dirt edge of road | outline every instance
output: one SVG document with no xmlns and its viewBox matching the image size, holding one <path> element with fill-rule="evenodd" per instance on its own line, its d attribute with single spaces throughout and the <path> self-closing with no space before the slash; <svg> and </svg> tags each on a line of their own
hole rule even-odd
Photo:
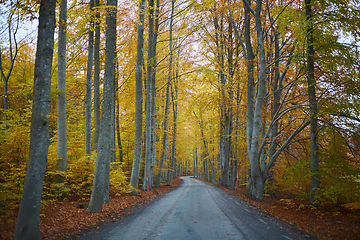
<svg viewBox="0 0 360 240">
<path fill-rule="evenodd" d="M 280 220 L 284 221 L 301 230 L 321 240 L 326 240 L 330 239 L 335 240 L 354 240 L 359 239 L 360 233 L 360 210 L 351 210 L 341 207 L 332 206 L 321 209 L 315 209 L 308 206 L 308 201 L 297 200 L 284 194 L 278 193 L 276 197 L 265 196 L 264 202 L 260 202 L 253 200 L 248 196 L 246 187 L 239 187 L 236 192 L 221 185 L 208 183 L 219 188 L 236 198 L 253 206 Z"/>
<path fill-rule="evenodd" d="M 179 177 L 172 181 L 171 187 L 164 182 L 159 188 L 153 188 L 150 193 L 139 189 L 139 196 L 133 196 L 130 194 L 123 194 L 119 196 L 114 195 L 110 196 L 110 203 L 105 203 L 103 206 L 103 211 L 99 213 L 86 213 L 88 201 L 83 201 L 69 200 L 53 202 L 53 203 L 42 204 L 40 215 L 40 228 L 42 235 L 42 239 L 76 239 L 80 236 L 86 235 L 89 231 L 95 231 L 104 228 L 106 224 L 118 221 L 144 206 L 154 200 L 158 197 L 174 189 L 180 185 L 182 181 Z M 14 230 L 16 225 L 17 211 L 13 213 L 1 216 L 0 217 L 0 239 L 13 239 Z"/>
</svg>

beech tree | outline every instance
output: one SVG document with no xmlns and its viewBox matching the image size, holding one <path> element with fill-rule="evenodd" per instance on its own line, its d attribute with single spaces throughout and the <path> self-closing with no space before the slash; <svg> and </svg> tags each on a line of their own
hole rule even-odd
<svg viewBox="0 0 360 240">
<path fill-rule="evenodd" d="M 316 196 L 316 192 L 320 186 L 319 163 L 319 158 L 318 154 L 319 146 L 318 148 L 317 111 L 316 86 L 316 83 L 314 71 L 315 66 L 314 61 L 313 33 L 312 20 L 312 13 L 311 0 L 305 0 L 305 5 L 307 25 L 307 72 L 308 92 L 310 107 L 310 136 L 311 140 L 310 155 L 311 182 L 310 189 L 310 202 L 313 206 L 318 205 Z"/>
<path fill-rule="evenodd" d="M 57 128 L 58 132 L 57 137 L 57 170 L 62 172 L 66 172 L 67 168 L 67 139 L 66 108 L 66 62 L 66 43 L 67 15 L 67 0 L 62 0 L 60 4 L 59 24 L 58 57 L 58 89 L 57 112 Z M 64 178 L 63 176 L 58 176 L 57 182 L 63 182 Z"/>
<path fill-rule="evenodd" d="M 25 179 L 22 197 L 15 230 L 14 239 L 24 240 L 29 239 L 41 239 L 41 235 L 39 227 L 39 219 L 42 190 L 47 160 L 47 156 L 49 144 L 49 123 L 50 101 L 51 72 L 52 68 L 52 61 L 54 46 L 55 12 L 56 4 L 56 0 L 46 0 L 40 2 L 39 17 L 38 36 L 34 75 L 33 104 L 31 123 L 30 150 L 27 171 Z"/>
<path fill-rule="evenodd" d="M 137 45 L 136 68 L 135 72 L 136 76 L 136 84 L 135 107 L 135 134 L 134 153 L 130 183 L 133 189 L 136 193 L 138 190 L 138 184 L 140 173 L 141 158 L 142 146 L 142 109 L 143 109 L 142 105 L 143 101 L 142 92 L 142 79 L 143 57 L 144 33 L 145 1 L 146 0 L 142 0 L 139 4 L 139 16 L 137 34 Z"/>
<path fill-rule="evenodd" d="M 117 0 L 107 0 L 106 33 L 106 44 L 105 63 L 104 86 L 104 92 L 101 115 L 100 128 L 99 142 L 97 150 L 97 154 L 94 177 L 92 193 L 88 209 L 87 212 L 101 212 L 105 194 L 105 190 L 108 189 L 107 184 L 108 183 L 106 179 L 109 178 L 110 168 L 111 150 L 112 128 L 113 124 L 111 120 L 113 120 L 112 116 L 114 95 L 113 93 L 114 87 L 115 61 L 116 39 L 116 24 L 117 4 Z"/>
<path fill-rule="evenodd" d="M 146 177 L 149 182 L 149 188 L 153 187 L 152 186 L 152 171 L 151 167 L 152 163 L 152 136 L 153 138 L 152 132 L 153 126 L 152 128 L 153 112 L 152 114 L 153 109 L 152 105 L 154 104 L 153 100 L 154 98 L 153 93 L 154 93 L 153 89 L 152 89 L 154 85 L 152 84 L 153 78 L 153 74 L 155 70 L 155 38 L 154 31 L 155 25 L 154 4 L 154 0 L 149 0 L 149 24 L 148 49 L 147 66 L 146 89 L 146 122 L 145 145 L 145 167 L 146 171 L 144 171 L 144 180 Z M 147 184 L 143 184 L 143 190 L 149 190 Z"/>
<path fill-rule="evenodd" d="M 97 8 L 95 19 L 96 19 L 95 24 L 95 30 L 94 51 L 94 117 L 95 123 L 94 144 L 94 150 L 98 149 L 97 148 L 98 140 L 99 136 L 100 116 L 100 89 L 99 91 L 100 85 L 100 40 L 101 42 L 100 35 L 100 12 Z M 98 7 L 100 6 L 99 0 L 95 0 L 95 6 Z"/>
<path fill-rule="evenodd" d="M 88 57 L 87 64 L 86 81 L 86 85 L 85 108 L 85 122 L 86 120 L 85 127 L 85 153 L 90 156 L 91 154 L 91 123 L 92 101 L 92 77 L 94 46 L 94 38 L 93 23 L 94 15 L 93 17 L 94 0 L 91 0 L 89 4 L 90 4 L 90 23 L 88 37 L 89 35 L 88 44 Z"/>
</svg>

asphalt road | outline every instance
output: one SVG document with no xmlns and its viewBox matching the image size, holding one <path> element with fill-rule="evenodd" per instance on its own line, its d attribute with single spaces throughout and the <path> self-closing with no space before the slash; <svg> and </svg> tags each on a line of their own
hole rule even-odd
<svg viewBox="0 0 360 240">
<path fill-rule="evenodd" d="M 255 239 L 268 240 L 272 239 L 277 240 L 283 239 L 287 240 L 292 239 L 313 239 L 297 229 L 262 212 L 241 201 L 235 199 L 230 195 L 215 187 L 198 180 L 188 177 L 182 177 L 183 181 L 179 187 L 158 198 L 143 208 L 136 211 L 131 215 L 97 232 L 91 232 L 79 239 L 92 240 L 118 240 L 123 239 L 127 240 L 148 239 L 170 240 L 183 239 L 209 240 L 228 239 Z"/>
</svg>

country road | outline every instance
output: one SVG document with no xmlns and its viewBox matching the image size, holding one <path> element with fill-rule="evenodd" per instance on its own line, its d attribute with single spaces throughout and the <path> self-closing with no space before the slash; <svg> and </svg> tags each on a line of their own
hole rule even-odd
<svg viewBox="0 0 360 240">
<path fill-rule="evenodd" d="M 183 183 L 176 189 L 158 198 L 143 208 L 136 211 L 131 215 L 99 231 L 91 232 L 84 236 L 76 239 L 97 240 L 115 240 L 160 239 L 164 240 L 187 239 L 205 240 L 232 239 L 236 240 L 245 239 L 273 240 L 306 239 L 313 239 L 297 229 L 262 212 L 253 208 L 249 205 L 233 198 L 232 196 L 213 186 L 198 180 L 188 177 L 182 177 Z"/>
</svg>

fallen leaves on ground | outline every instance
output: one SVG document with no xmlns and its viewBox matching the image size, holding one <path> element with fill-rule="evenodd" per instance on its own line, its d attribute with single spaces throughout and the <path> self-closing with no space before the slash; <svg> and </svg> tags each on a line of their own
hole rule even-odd
<svg viewBox="0 0 360 240">
<path fill-rule="evenodd" d="M 265 212 L 272 215 L 277 218 L 285 221 L 321 240 L 345 240 L 359 239 L 360 233 L 360 210 L 351 210 L 344 207 L 336 206 L 329 206 L 322 209 L 315 209 L 308 206 L 308 201 L 295 200 L 290 196 L 282 195 L 278 192 L 277 197 L 264 196 L 264 202 L 259 202 L 251 199 L 247 194 L 247 189 L 244 187 L 239 188 L 237 191 L 228 189 L 220 185 L 216 185 L 216 186 L 238 198 L 240 198 L 253 205 Z"/>
<path fill-rule="evenodd" d="M 87 213 L 86 205 L 90 201 L 70 201 L 70 200 L 59 202 L 43 204 L 40 211 L 40 228 L 42 235 L 42 239 L 61 239 L 62 236 L 79 234 L 83 229 L 92 227 L 96 229 L 98 223 L 116 221 L 127 215 L 131 214 L 131 207 L 136 205 L 139 207 L 146 204 L 157 197 L 165 193 L 179 185 L 182 180 L 178 178 L 173 180 L 171 186 L 167 186 L 165 182 L 160 188 L 155 188 L 149 193 L 139 189 L 139 196 L 133 196 L 130 194 L 124 194 L 120 196 L 110 196 L 110 203 L 104 203 L 102 212 L 98 213 Z M 13 239 L 13 236 L 16 223 L 17 211 L 1 216 L 0 223 L 0 239 Z"/>
</svg>

